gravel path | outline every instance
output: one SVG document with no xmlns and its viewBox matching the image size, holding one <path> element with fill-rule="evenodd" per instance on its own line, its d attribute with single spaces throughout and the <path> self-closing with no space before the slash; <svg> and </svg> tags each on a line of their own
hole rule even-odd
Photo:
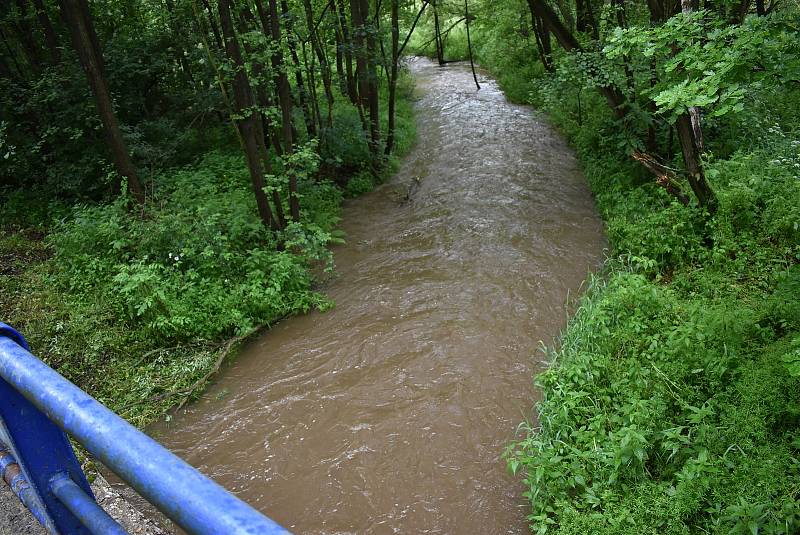
<svg viewBox="0 0 800 535">
<path fill-rule="evenodd" d="M 142 535 L 160 535 L 169 533 L 156 524 L 137 509 L 115 488 L 111 486 L 99 473 L 92 485 L 98 503 L 131 534 Z M 0 483 L 0 535 L 46 535 L 46 531 L 33 517 L 8 487 L 4 483 Z"/>
</svg>

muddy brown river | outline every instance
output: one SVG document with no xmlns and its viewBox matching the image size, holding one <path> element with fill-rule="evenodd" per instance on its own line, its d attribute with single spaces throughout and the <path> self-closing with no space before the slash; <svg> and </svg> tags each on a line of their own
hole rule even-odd
<svg viewBox="0 0 800 535">
<path fill-rule="evenodd" d="M 149 431 L 173 451 L 281 524 L 298 533 L 424 533 L 491 534 L 528 532 L 521 482 L 508 474 L 501 455 L 520 421 L 529 416 L 537 396 L 531 378 L 541 366 L 540 342 L 551 343 L 565 323 L 567 297 L 576 295 L 588 272 L 599 265 L 605 243 L 602 226 L 571 149 L 532 109 L 508 103 L 494 81 L 481 72 L 481 91 L 476 91 L 468 66 L 456 64 L 441 68 L 422 58 L 408 62 L 416 82 L 418 143 L 389 183 L 345 205 L 343 226 L 348 243 L 334 250 L 338 275 L 322 289 L 337 302 L 333 310 L 284 320 L 247 347 L 195 404 Z"/>
</svg>

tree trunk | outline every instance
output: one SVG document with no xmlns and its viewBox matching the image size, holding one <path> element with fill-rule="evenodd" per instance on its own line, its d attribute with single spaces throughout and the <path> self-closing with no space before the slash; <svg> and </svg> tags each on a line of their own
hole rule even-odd
<svg viewBox="0 0 800 535">
<path fill-rule="evenodd" d="M 332 111 L 334 102 L 334 98 L 332 88 L 332 74 L 327 55 L 324 48 L 321 44 L 313 20 L 313 12 L 310 0 L 303 0 L 303 3 L 306 16 L 307 24 L 309 28 L 309 38 L 314 52 L 320 63 L 320 70 L 328 108 L 327 113 L 327 119 L 326 123 L 328 128 L 332 128 Z"/>
<path fill-rule="evenodd" d="M 220 51 L 225 51 L 225 48 L 223 44 L 221 35 L 215 19 L 213 11 L 208 1 L 209 0 L 202 0 L 204 6 L 208 17 L 209 23 L 211 29 L 218 47 Z"/>
<path fill-rule="evenodd" d="M 706 208 L 712 214 L 716 211 L 717 205 L 716 198 L 705 177 L 701 156 L 704 151 L 704 147 L 699 108 L 695 107 L 689 107 L 686 113 L 679 116 L 676 122 L 676 128 L 686 167 L 689 183 L 697 198 L 700 205 Z M 681 0 L 682 11 L 686 14 L 690 14 L 692 10 L 691 0 Z"/>
<path fill-rule="evenodd" d="M 373 155 L 377 157 L 380 153 L 380 144 L 381 140 L 380 129 L 379 92 L 377 67 L 376 33 L 373 26 L 368 26 L 367 19 L 369 12 L 369 0 L 361 0 L 361 8 L 362 20 L 365 24 L 367 52 L 367 86 L 368 92 L 367 99 L 370 121 L 370 132 L 373 151 Z"/>
<path fill-rule="evenodd" d="M 293 29 L 293 15 L 289 10 L 286 0 L 281 0 L 281 7 L 282 17 L 285 22 L 286 30 L 287 43 L 292 61 L 299 98 L 300 107 L 303 113 L 307 133 L 310 139 L 316 137 L 316 130 L 313 113 L 309 102 L 308 93 L 304 83 L 302 72 L 302 67 L 297 52 L 297 45 Z"/>
<path fill-rule="evenodd" d="M 277 80 L 279 100 L 282 116 L 282 128 L 285 152 L 292 153 L 294 149 L 293 143 L 291 91 L 286 72 L 282 53 L 280 52 L 281 32 L 276 0 L 269 0 L 269 19 L 271 36 L 276 48 L 272 56 L 273 68 L 277 74 Z M 300 216 L 296 177 L 293 172 L 289 172 L 289 199 L 290 213 L 294 221 L 299 221 Z"/>
<path fill-rule="evenodd" d="M 545 70 L 550 73 L 555 72 L 555 66 L 552 60 L 552 50 L 550 38 L 550 32 L 548 28 L 536 13 L 532 0 L 528 0 L 528 4 L 531 17 L 532 26 L 539 56 Z"/>
<path fill-rule="evenodd" d="M 384 149 L 384 154 L 388 156 L 392 152 L 394 144 L 395 130 L 396 89 L 398 73 L 399 51 L 399 0 L 391 0 L 390 10 L 391 26 L 391 58 L 388 99 L 388 120 L 386 145 Z"/>
<path fill-rule="evenodd" d="M 34 8 L 35 8 L 38 20 L 43 32 L 48 49 L 50 53 L 51 59 L 54 64 L 60 63 L 61 59 L 60 49 L 58 47 L 58 43 L 57 36 L 42 0 L 33 0 Z"/>
<path fill-rule="evenodd" d="M 359 101 L 356 83 L 356 79 L 353 70 L 353 61 L 352 57 L 353 49 L 353 44 L 348 27 L 344 4 L 344 0 L 335 0 L 343 43 L 346 73 L 347 87 L 347 94 L 352 104 L 358 108 L 363 120 L 363 112 Z"/>
<path fill-rule="evenodd" d="M 445 64 L 444 55 L 443 44 L 441 36 L 441 30 L 438 13 L 437 7 L 436 0 L 432 0 L 433 9 L 434 17 L 434 40 L 435 42 L 437 59 L 440 66 Z"/>
<path fill-rule="evenodd" d="M 398 57 L 402 56 L 404 50 L 412 35 L 415 28 L 426 8 L 430 3 L 431 0 L 423 0 L 423 4 L 420 10 L 417 14 L 407 35 L 399 49 L 398 53 Z"/>
<path fill-rule="evenodd" d="M 340 92 L 344 95 L 347 95 L 348 87 L 348 81 L 345 73 L 344 62 L 344 42 L 340 26 L 337 21 L 335 25 L 335 32 L 334 32 L 336 43 L 336 73 Z"/>
<path fill-rule="evenodd" d="M 480 86 L 477 77 L 474 64 L 472 48 L 471 44 L 470 31 L 470 17 L 468 7 L 468 0 L 464 0 L 465 12 L 465 21 L 467 41 L 468 47 L 469 57 L 471 69 L 473 76 L 474 81 L 478 90 L 480 90 Z"/>
<path fill-rule="evenodd" d="M 259 136 L 257 120 L 257 115 L 253 108 L 253 98 L 252 91 L 234 29 L 228 0 L 219 0 L 218 4 L 221 28 L 224 37 L 226 54 L 234 65 L 235 71 L 233 83 L 235 107 L 237 114 L 236 122 L 239 128 L 244 145 L 246 159 L 259 214 L 263 225 L 267 228 L 275 231 L 280 229 L 280 224 L 274 218 L 264 190 L 264 179 L 261 164 L 265 146 L 259 146 Z"/>
<path fill-rule="evenodd" d="M 529 5 L 535 15 L 541 19 L 549 30 L 556 38 L 563 49 L 568 52 L 575 50 L 579 52 L 583 50 L 581 46 L 577 40 L 561 22 L 556 14 L 544 0 L 529 0 Z M 627 106 L 623 95 L 617 88 L 611 85 L 598 87 L 598 89 L 605 98 L 617 118 L 623 118 L 627 113 Z"/>
<path fill-rule="evenodd" d="M 123 139 L 113 107 L 109 90 L 103 72 L 102 56 L 99 48 L 95 46 L 97 39 L 91 19 L 86 16 L 89 11 L 85 0 L 59 0 L 64 21 L 70 31 L 73 43 L 92 90 L 100 117 L 103 124 L 107 140 L 118 175 L 126 179 L 128 191 L 136 202 L 141 205 L 145 200 L 144 191 Z"/>
<path fill-rule="evenodd" d="M 369 116 L 368 125 L 371 155 L 378 156 L 380 143 L 377 77 L 375 66 L 375 39 L 374 34 L 368 26 L 369 0 L 351 0 L 351 19 L 355 32 L 357 48 L 356 52 L 359 95 L 363 108 L 367 109 Z"/>
</svg>

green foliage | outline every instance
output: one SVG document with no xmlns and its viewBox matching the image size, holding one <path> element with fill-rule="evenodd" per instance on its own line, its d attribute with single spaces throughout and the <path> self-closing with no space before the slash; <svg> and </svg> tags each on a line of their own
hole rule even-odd
<svg viewBox="0 0 800 535">
<path fill-rule="evenodd" d="M 355 197 L 370 191 L 374 188 L 374 181 L 371 173 L 367 171 L 363 171 L 350 178 L 347 184 L 345 191 L 346 195 L 350 197 Z"/>
<path fill-rule="evenodd" d="M 658 27 L 645 20 L 607 35 L 602 53 L 587 45 L 587 54 L 575 55 L 556 50 L 556 73 L 545 75 L 535 56 L 535 44 L 519 38 L 518 12 L 510 6 L 498 9 L 499 24 L 476 38 L 484 66 L 492 69 L 513 97 L 540 105 L 576 148 L 606 224 L 612 252 L 604 273 L 593 281 L 556 347 L 547 350 L 552 366 L 535 378 L 545 397 L 506 453 L 509 470 L 521 475 L 530 507 L 530 528 L 537 533 L 756 533 L 787 534 L 800 532 L 800 311 L 800 113 L 800 89 L 794 80 L 798 56 L 794 11 L 761 18 L 749 17 L 741 27 L 726 25 L 707 12 L 677 17 Z M 677 203 L 625 156 L 637 133 L 652 125 L 660 127 L 691 104 L 705 106 L 706 173 L 719 199 L 719 211 L 710 219 Z M 603 81 L 626 87 L 625 63 L 631 68 L 636 87 L 649 87 L 650 59 L 656 59 L 659 82 L 639 99 L 628 103 L 633 110 L 625 125 L 616 121 L 600 95 L 591 88 Z M 667 147 L 672 167 L 682 166 L 676 144 Z M 661 108 L 655 116 L 647 107 L 652 100 Z"/>
<path fill-rule="evenodd" d="M 338 211 L 315 215 L 320 223 L 290 225 L 284 232 L 285 250 L 279 250 L 258 219 L 243 162 L 240 158 L 210 152 L 198 165 L 160 177 L 165 191 L 141 218 L 131 218 L 124 199 L 108 205 L 78 207 L 50 236 L 49 240 L 56 252 L 56 260 L 63 268 L 53 277 L 76 301 L 86 297 L 103 300 L 114 314 L 162 343 L 195 339 L 214 339 L 243 333 L 284 315 L 327 306 L 327 300 L 310 290 L 311 279 L 307 269 L 311 262 L 330 261 L 326 247 L 331 238 L 329 231 L 334 224 L 323 219 L 338 217 Z M 314 166 L 313 152 L 298 151 L 287 164 L 303 181 L 304 166 Z M 333 208 L 337 198 L 332 188 L 317 193 L 317 207 Z"/>
<path fill-rule="evenodd" d="M 100 1 L 91 3 L 113 101 L 122 132 L 148 195 L 145 207 L 130 208 L 126 199 L 111 195 L 112 169 L 89 87 L 75 55 L 65 45 L 61 64 L 27 64 L 15 30 L 10 39 L 21 70 L 0 77 L 0 278 L 2 319 L 23 330 L 40 358 L 136 425 L 146 424 L 197 390 L 230 348 L 227 344 L 287 315 L 331 306 L 331 301 L 313 289 L 316 277 L 334 268 L 329 245 L 342 242 L 343 234 L 337 228 L 343 196 L 359 193 L 358 180 L 378 181 L 393 169 L 394 159 L 375 173 L 358 112 L 342 94 L 335 97 L 332 129 L 322 128 L 316 140 L 307 135 L 300 107 L 293 108 L 296 144 L 293 154 L 279 158 L 270 150 L 272 174 L 265 177 L 267 193 L 277 190 L 286 201 L 289 175 L 297 179 L 301 218 L 278 233 L 267 232 L 258 219 L 249 174 L 244 166 L 219 81 L 229 82 L 233 72 L 217 49 L 203 12 L 197 20 L 190 1 L 175 1 L 171 10 L 159 2 L 124 3 Z M 259 31 L 240 35 L 249 48 L 245 64 L 256 90 L 275 91 L 270 55 L 278 47 Z M 414 140 L 410 77 L 402 73 L 398 83 L 396 154 L 407 152 Z M 319 70 L 315 86 L 323 122 L 327 113 Z M 334 41 L 328 19 L 316 29 L 324 41 Z M 276 107 L 258 109 L 280 126 Z M 293 21 L 295 34 L 307 33 L 301 16 Z M 70 42 L 65 28 L 57 26 L 59 45 Z M 258 74 L 253 59 L 260 59 L 268 68 Z M 279 49 L 290 59 L 285 39 Z M 0 25 L 17 23 L 1 16 Z M 302 5 L 289 3 L 290 10 L 302 10 Z M 314 5 L 317 18 L 325 6 Z M 58 20 L 58 10 L 52 9 L 51 20 Z"/>
<path fill-rule="evenodd" d="M 645 93 L 656 103 L 659 112 L 675 117 L 693 106 L 709 108 L 711 117 L 742 112 L 747 95 L 754 89 L 766 84 L 772 85 L 800 80 L 800 58 L 796 28 L 789 24 L 763 17 L 747 17 L 742 25 L 732 25 L 709 12 L 701 11 L 673 16 L 664 25 L 616 28 L 602 52 L 611 60 L 621 60 L 630 56 L 652 58 L 659 67 L 658 82 Z"/>
</svg>

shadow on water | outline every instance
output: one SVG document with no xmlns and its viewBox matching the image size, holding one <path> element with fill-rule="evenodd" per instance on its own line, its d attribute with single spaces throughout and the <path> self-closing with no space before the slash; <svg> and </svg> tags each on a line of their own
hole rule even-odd
<svg viewBox="0 0 800 535">
<path fill-rule="evenodd" d="M 344 226 L 349 242 L 335 251 L 339 274 L 325 290 L 337 301 L 334 310 L 285 320 L 251 344 L 202 397 L 167 423 L 150 428 L 152 434 L 181 456 L 280 523 L 299 533 L 527 533 L 521 483 L 508 475 L 500 454 L 536 400 L 531 378 L 539 366 L 539 342 L 551 343 L 565 323 L 565 300 L 577 292 L 588 271 L 599 265 L 605 243 L 601 223 L 572 151 L 532 109 L 507 103 L 496 83 L 482 74 L 482 89 L 476 92 L 468 66 L 456 64 L 441 68 L 422 58 L 409 61 L 417 86 L 418 144 L 392 180 L 372 193 L 346 204 Z"/>
</svg>

